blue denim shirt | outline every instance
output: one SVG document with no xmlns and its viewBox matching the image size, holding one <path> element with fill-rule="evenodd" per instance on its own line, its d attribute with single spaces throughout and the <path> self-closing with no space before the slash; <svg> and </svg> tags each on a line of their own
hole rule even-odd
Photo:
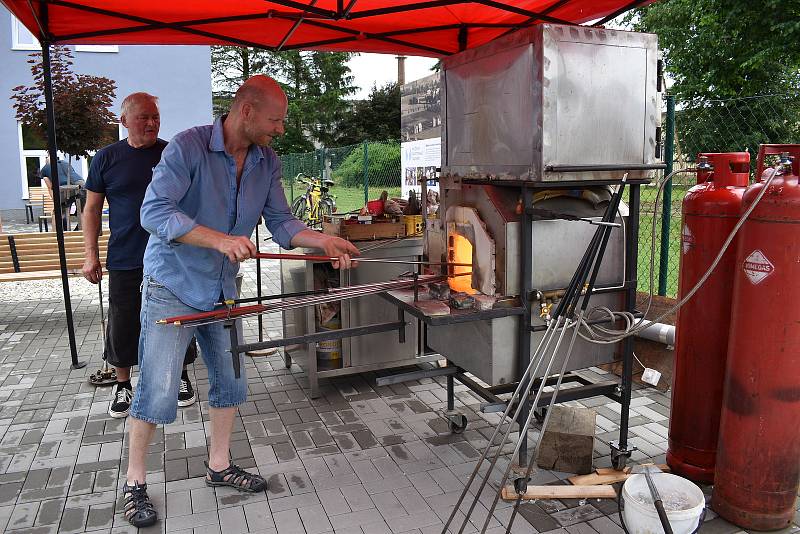
<svg viewBox="0 0 800 534">
<path fill-rule="evenodd" d="M 251 145 L 247 154 L 237 196 L 236 167 L 235 159 L 224 151 L 222 117 L 212 125 L 193 128 L 177 134 L 164 150 L 161 160 L 154 169 L 152 182 L 147 189 L 141 211 L 141 225 L 151 234 L 144 254 L 144 273 L 165 286 L 183 303 L 200 310 L 211 310 L 222 294 L 226 298 L 236 298 L 235 277 L 240 266 L 216 250 L 180 243 L 175 241 L 199 225 L 232 235 L 251 236 L 261 214 L 275 242 L 288 249 L 293 236 L 307 227 L 292 216 L 282 188 L 280 161 L 272 149 Z"/>
</svg>

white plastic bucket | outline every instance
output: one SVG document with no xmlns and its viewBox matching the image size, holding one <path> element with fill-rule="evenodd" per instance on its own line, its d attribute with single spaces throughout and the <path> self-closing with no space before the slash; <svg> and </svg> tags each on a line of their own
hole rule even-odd
<svg viewBox="0 0 800 534">
<path fill-rule="evenodd" d="M 700 488 L 687 479 L 668 473 L 651 473 L 651 476 L 663 502 L 673 534 L 690 534 L 697 529 L 705 504 L 705 497 Z M 663 534 L 664 530 L 652 500 L 645 476 L 640 473 L 628 478 L 623 486 L 621 497 L 624 503 L 622 511 L 625 527 L 630 534 Z"/>
</svg>

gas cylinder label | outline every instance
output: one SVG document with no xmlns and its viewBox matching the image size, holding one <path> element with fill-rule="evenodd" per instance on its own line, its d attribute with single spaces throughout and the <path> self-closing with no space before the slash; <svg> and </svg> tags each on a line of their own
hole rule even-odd
<svg viewBox="0 0 800 534">
<path fill-rule="evenodd" d="M 744 260 L 742 268 L 744 272 L 752 284 L 757 285 L 774 272 L 774 266 L 760 250 L 755 250 Z"/>
<path fill-rule="evenodd" d="M 694 247 L 695 243 L 694 237 L 692 233 L 689 228 L 688 224 L 684 224 L 682 231 L 681 240 L 682 251 L 684 255 L 685 254 Z"/>
</svg>

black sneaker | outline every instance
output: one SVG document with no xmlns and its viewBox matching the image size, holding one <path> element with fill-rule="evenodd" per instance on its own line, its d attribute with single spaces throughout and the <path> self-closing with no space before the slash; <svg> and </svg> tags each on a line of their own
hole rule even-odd
<svg viewBox="0 0 800 534">
<path fill-rule="evenodd" d="M 127 483 L 123 486 L 122 490 L 124 505 L 123 513 L 126 519 L 134 526 L 138 528 L 148 527 L 156 523 L 157 519 L 157 513 L 147 493 L 147 484 L 139 484 L 135 482 L 133 485 Z"/>
<path fill-rule="evenodd" d="M 124 418 L 128 416 L 133 395 L 133 391 L 128 387 L 122 386 L 118 383 L 114 385 L 112 392 L 112 398 L 109 405 L 108 412 L 111 417 L 116 418 Z"/>
<path fill-rule="evenodd" d="M 190 406 L 196 402 L 196 396 L 188 376 L 182 376 L 180 382 L 180 387 L 178 397 L 178 406 L 183 407 Z"/>
</svg>

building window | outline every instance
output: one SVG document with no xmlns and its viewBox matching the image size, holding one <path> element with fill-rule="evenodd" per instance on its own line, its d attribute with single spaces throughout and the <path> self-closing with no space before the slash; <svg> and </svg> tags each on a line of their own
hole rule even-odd
<svg viewBox="0 0 800 534">
<path fill-rule="evenodd" d="M 76 52 L 86 52 L 109 53 L 116 53 L 119 51 L 119 47 L 116 45 L 76 45 L 75 48 Z"/>
<path fill-rule="evenodd" d="M 37 39 L 19 20 L 12 16 L 12 49 L 19 50 L 39 50 L 41 47 Z"/>
</svg>

